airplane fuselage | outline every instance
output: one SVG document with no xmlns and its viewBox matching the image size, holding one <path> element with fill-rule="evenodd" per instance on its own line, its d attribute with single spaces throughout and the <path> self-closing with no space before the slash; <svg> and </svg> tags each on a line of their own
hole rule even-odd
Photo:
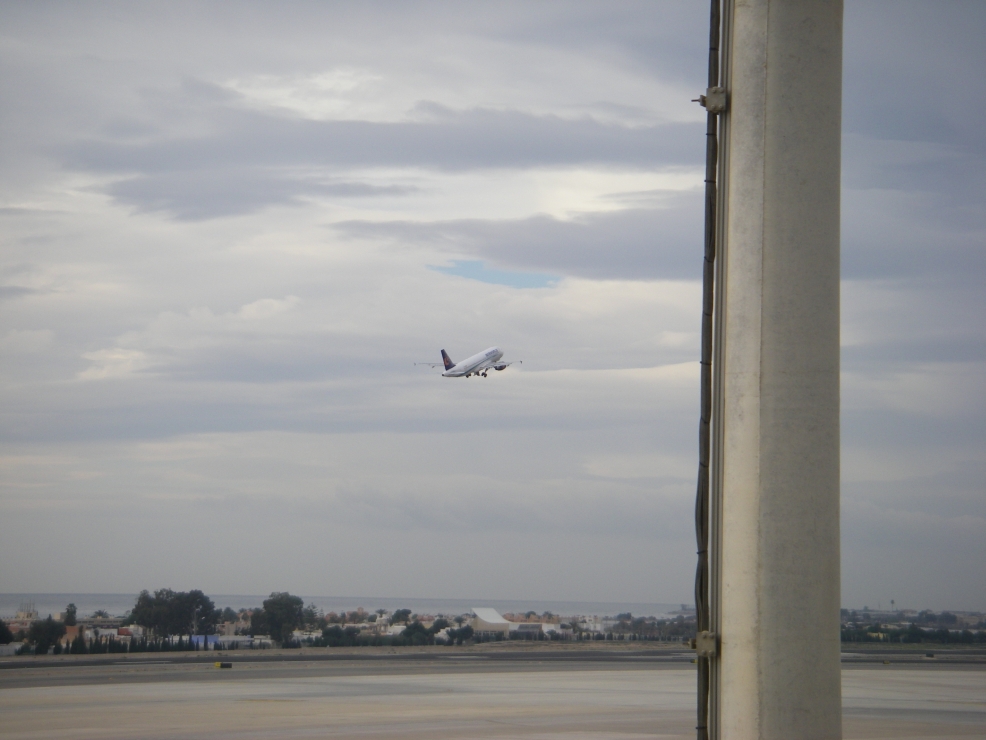
<svg viewBox="0 0 986 740">
<path fill-rule="evenodd" d="M 456 364 L 442 373 L 443 377 L 468 377 L 475 374 L 482 374 L 491 369 L 501 369 L 496 367 L 497 362 L 503 357 L 503 351 L 496 347 L 491 347 L 486 350 Z"/>
</svg>

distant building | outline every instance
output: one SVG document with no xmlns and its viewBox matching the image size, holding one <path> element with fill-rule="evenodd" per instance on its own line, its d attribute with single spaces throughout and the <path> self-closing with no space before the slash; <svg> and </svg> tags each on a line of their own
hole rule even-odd
<svg viewBox="0 0 986 740">
<path fill-rule="evenodd" d="M 79 624 L 87 628 L 93 629 L 114 630 L 120 628 L 125 620 L 123 617 L 91 617 L 87 618 L 80 618 L 77 620 Z"/>
<path fill-rule="evenodd" d="M 39 620 L 39 615 L 36 610 L 34 602 L 22 602 L 14 618 L 5 620 L 8 627 L 14 634 L 22 630 L 25 631 L 29 630 L 33 622 Z"/>
<path fill-rule="evenodd" d="M 603 634 L 612 630 L 614 626 L 618 624 L 618 620 L 610 618 L 601 618 L 594 616 L 592 617 L 584 617 L 577 623 L 581 631 L 585 632 L 598 633 Z"/>
<path fill-rule="evenodd" d="M 207 647 L 215 647 L 220 642 L 221 636 L 217 635 L 189 635 L 189 641 L 200 648 L 204 642 Z"/>
<path fill-rule="evenodd" d="M 515 623 L 511 625 L 511 636 L 521 639 L 539 639 L 544 634 L 543 625 L 540 623 Z"/>
<path fill-rule="evenodd" d="M 5 656 L 11 656 L 16 655 L 17 651 L 25 644 L 21 642 L 10 642 L 12 643 L 0 645 L 0 657 Z"/>
<path fill-rule="evenodd" d="M 473 608 L 472 611 L 474 615 L 471 626 L 477 635 L 487 637 L 501 635 L 505 638 L 509 637 L 510 632 L 512 628 L 518 626 L 514 623 L 511 623 L 494 609 L 490 608 Z"/>
</svg>

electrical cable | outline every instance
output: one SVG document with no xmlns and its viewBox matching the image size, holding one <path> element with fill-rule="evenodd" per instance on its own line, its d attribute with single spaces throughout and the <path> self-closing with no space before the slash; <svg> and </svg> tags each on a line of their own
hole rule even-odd
<svg viewBox="0 0 986 740">
<path fill-rule="evenodd" d="M 699 454 L 699 464 L 695 511 L 697 550 L 697 564 L 695 581 L 696 633 L 708 631 L 710 626 L 709 582 L 709 519 L 712 386 L 713 322 L 715 284 L 717 183 L 716 178 L 718 154 L 718 114 L 710 110 L 707 114 L 705 196 L 705 248 L 703 270 L 703 292 L 701 338 Z M 699 655 L 697 659 L 697 740 L 708 740 L 708 717 L 710 690 L 710 658 Z M 719 81 L 720 0 L 711 0 L 708 69 L 708 88 L 716 88 Z"/>
</svg>

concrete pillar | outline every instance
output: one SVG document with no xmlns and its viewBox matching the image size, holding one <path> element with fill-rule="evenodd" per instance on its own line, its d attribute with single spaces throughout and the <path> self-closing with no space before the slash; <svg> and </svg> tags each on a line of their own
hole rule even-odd
<svg viewBox="0 0 986 740">
<path fill-rule="evenodd" d="M 839 279 L 842 2 L 819 0 L 724 0 L 723 82 L 730 106 L 722 121 L 719 292 L 718 296 L 713 496 L 712 627 L 720 636 L 719 654 L 712 662 L 712 736 L 726 740 L 804 740 L 841 738 L 839 638 Z"/>
</svg>

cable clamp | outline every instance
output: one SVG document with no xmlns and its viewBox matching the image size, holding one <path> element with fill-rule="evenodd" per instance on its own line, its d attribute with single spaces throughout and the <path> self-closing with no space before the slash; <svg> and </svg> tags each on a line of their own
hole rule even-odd
<svg viewBox="0 0 986 740">
<path fill-rule="evenodd" d="M 706 90 L 706 95 L 701 95 L 691 102 L 697 102 L 706 109 L 709 113 L 718 114 L 726 113 L 727 107 L 727 94 L 724 88 L 720 87 L 711 87 Z"/>
<path fill-rule="evenodd" d="M 702 631 L 697 633 L 697 636 L 689 641 L 689 647 L 696 650 L 699 657 L 708 658 L 712 658 L 717 656 L 719 639 L 717 634 L 709 631 Z"/>
</svg>

